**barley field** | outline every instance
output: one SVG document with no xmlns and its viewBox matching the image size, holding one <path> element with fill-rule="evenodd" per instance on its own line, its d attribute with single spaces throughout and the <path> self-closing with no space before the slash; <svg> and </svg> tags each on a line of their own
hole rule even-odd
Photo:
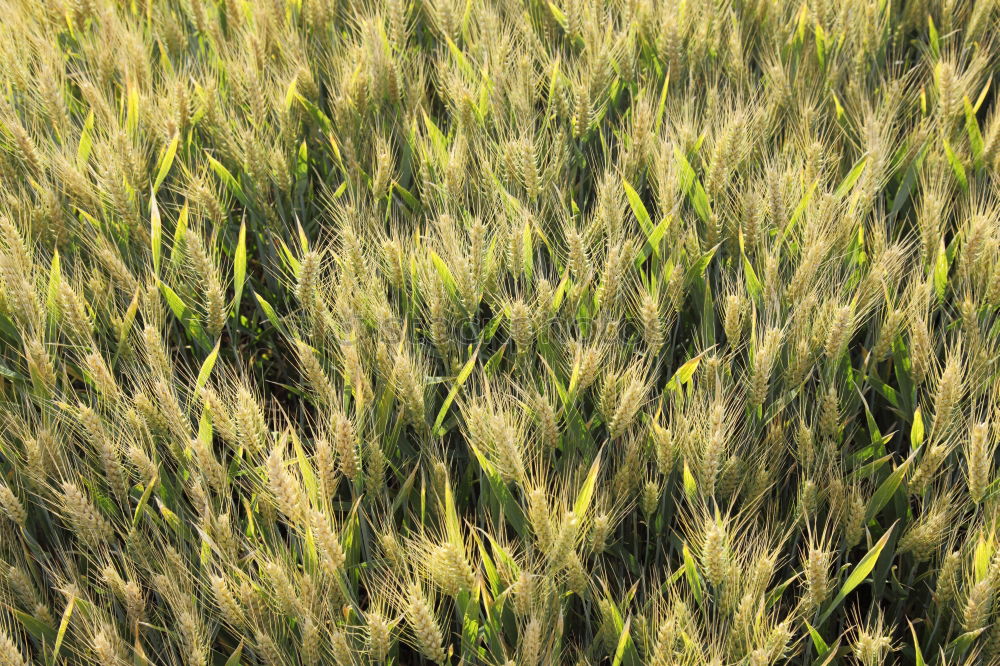
<svg viewBox="0 0 1000 666">
<path fill-rule="evenodd" d="M 591 665 L 595 666 L 1000 665 L 1000 80 L 1000 1 L 981 0 L 0 0 L 0 666 Z"/>
</svg>

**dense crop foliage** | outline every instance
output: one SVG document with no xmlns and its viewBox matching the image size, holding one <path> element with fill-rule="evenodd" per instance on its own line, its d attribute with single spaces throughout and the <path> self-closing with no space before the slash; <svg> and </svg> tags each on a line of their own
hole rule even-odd
<svg viewBox="0 0 1000 666">
<path fill-rule="evenodd" d="M 0 664 L 515 664 L 520 665 L 1000 664 L 1000 191 L 1000 106 L 996 102 L 1000 3 L 982 0 L 2 0 L 0 51 Z"/>
</svg>

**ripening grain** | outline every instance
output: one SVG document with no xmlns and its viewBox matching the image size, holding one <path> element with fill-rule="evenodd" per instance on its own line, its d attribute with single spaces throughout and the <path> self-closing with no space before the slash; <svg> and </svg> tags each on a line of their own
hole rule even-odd
<svg viewBox="0 0 1000 666">
<path fill-rule="evenodd" d="M 1000 120 L 996 0 L 0 0 L 0 556 L 0 666 L 36 664 L 227 666 L 418 664 L 690 666 L 1000 664 Z"/>
</svg>

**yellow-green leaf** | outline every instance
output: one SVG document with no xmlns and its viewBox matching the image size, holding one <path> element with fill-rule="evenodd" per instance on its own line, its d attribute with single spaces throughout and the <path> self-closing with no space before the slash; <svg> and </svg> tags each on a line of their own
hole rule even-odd
<svg viewBox="0 0 1000 666">
<path fill-rule="evenodd" d="M 936 59 L 938 57 L 940 50 L 939 34 L 934 23 L 933 19 L 929 13 L 928 15 L 928 22 L 929 42 L 931 50 L 931 56 Z"/>
<path fill-rule="evenodd" d="M 826 611 L 821 617 L 819 624 L 823 623 L 828 616 L 840 605 L 846 597 L 864 581 L 874 568 L 880 555 L 891 535 L 895 525 L 892 525 L 881 538 L 855 566 L 841 587 L 839 592 Z"/>
<path fill-rule="evenodd" d="M 170 258 L 171 265 L 175 268 L 179 267 L 183 259 L 183 248 L 188 226 L 189 212 L 189 205 L 185 202 L 178 216 L 174 232 Z"/>
<path fill-rule="evenodd" d="M 620 666 L 623 660 L 626 648 L 630 640 L 630 626 L 631 618 L 629 617 L 625 622 L 621 632 L 613 660 L 612 666 Z"/>
<path fill-rule="evenodd" d="M 942 139 L 942 141 L 946 156 L 956 178 L 963 190 L 968 189 L 968 181 L 965 169 L 960 159 L 953 150 L 947 139 Z"/>
<path fill-rule="evenodd" d="M 588 510 L 592 500 L 600 467 L 600 453 L 593 462 L 574 504 L 574 511 L 576 515 L 582 519 Z"/>
<path fill-rule="evenodd" d="M 175 134 L 173 138 L 166 148 L 159 162 L 158 170 L 152 188 L 154 194 L 157 192 L 165 179 L 174 161 L 179 143 L 179 136 Z"/>
<path fill-rule="evenodd" d="M 981 164 L 984 147 L 984 142 L 974 110 L 968 96 L 964 96 L 963 101 L 966 121 L 965 124 L 974 164 L 978 169 Z"/>
<path fill-rule="evenodd" d="M 940 301 L 943 301 L 946 293 L 948 279 L 949 265 L 946 250 L 942 239 L 935 263 L 933 275 L 933 283 L 936 295 Z"/>
<path fill-rule="evenodd" d="M 225 666 L 240 666 L 243 647 L 243 642 L 241 641 L 237 647 L 230 656 L 225 663 Z"/>
<path fill-rule="evenodd" d="M 819 657 L 823 657 L 829 650 L 829 646 L 814 627 L 807 621 L 805 623 L 815 648 Z"/>
<path fill-rule="evenodd" d="M 456 288 L 454 279 L 450 270 L 442 258 L 435 251 L 430 251 L 430 255 L 433 265 L 444 283 L 448 288 L 453 294 Z"/>
<path fill-rule="evenodd" d="M 215 345 L 213 349 L 206 358 L 202 365 L 196 380 L 196 393 L 202 389 L 206 384 L 217 359 L 220 348 L 221 338 Z"/>
<path fill-rule="evenodd" d="M 684 385 L 690 382 L 704 354 L 699 355 L 685 362 L 674 374 L 667 384 L 667 389 L 678 390 Z"/>
<path fill-rule="evenodd" d="M 685 574 L 696 601 L 700 604 L 702 599 L 701 581 L 698 574 L 696 563 L 687 543 L 683 543 L 682 552 Z"/>
<path fill-rule="evenodd" d="M 126 116 L 125 123 L 126 131 L 130 134 L 134 134 L 138 128 L 139 110 L 139 94 L 137 88 L 134 84 L 129 83 L 128 88 L 126 104 Z"/>
<path fill-rule="evenodd" d="M 460 528 L 460 523 L 450 481 L 445 478 L 445 523 L 448 540 L 454 544 L 462 544 L 463 540 Z"/>
<path fill-rule="evenodd" d="M 237 245 L 234 256 L 234 297 L 232 310 L 235 316 L 239 316 L 239 308 L 246 278 L 247 259 L 246 254 L 246 225 L 244 220 L 241 224 Z"/>
<path fill-rule="evenodd" d="M 866 508 L 865 521 L 866 523 L 872 520 L 882 509 L 889 501 L 896 492 L 899 487 L 908 468 L 914 459 L 914 453 L 911 456 L 892 472 L 882 483 L 872 496 Z"/>
<path fill-rule="evenodd" d="M 150 203 L 151 229 L 150 236 L 154 275 L 158 277 L 160 268 L 162 244 L 162 222 L 156 199 L 155 190 L 151 192 Z"/>
<path fill-rule="evenodd" d="M 255 293 L 254 295 L 265 314 L 267 318 L 276 328 L 280 329 L 282 328 L 281 323 L 273 307 L 261 296 Z"/>
<path fill-rule="evenodd" d="M 911 446 L 914 451 L 919 448 L 923 442 L 925 434 L 924 426 L 920 407 L 917 407 L 914 413 L 913 423 L 911 429 Z"/>
<path fill-rule="evenodd" d="M 183 526 L 181 519 L 161 501 L 158 498 L 157 503 L 161 515 L 168 525 L 172 529 L 176 532 L 179 532 Z"/>
<path fill-rule="evenodd" d="M 848 174 L 838 186 L 835 192 L 836 196 L 842 198 L 848 193 L 855 183 L 860 177 L 866 166 L 867 157 L 861 157 Z"/>
<path fill-rule="evenodd" d="M 686 458 L 684 461 L 682 476 L 683 486 L 687 499 L 694 499 L 697 495 L 697 483 L 691 471 Z"/>
<path fill-rule="evenodd" d="M 638 222 L 643 232 L 648 237 L 653 233 L 653 224 L 650 216 L 638 193 L 624 177 L 622 181 L 630 207 Z"/>
<path fill-rule="evenodd" d="M 84 170 L 89 159 L 93 144 L 92 132 L 94 123 L 94 115 L 92 109 L 88 114 L 82 129 L 78 146 L 76 159 L 77 167 L 80 171 Z"/>
<path fill-rule="evenodd" d="M 58 249 L 56 249 L 53 254 L 50 268 L 48 285 L 46 306 L 50 315 L 54 317 L 57 311 L 57 302 L 58 291 L 61 279 L 61 273 Z"/>
<path fill-rule="evenodd" d="M 225 166 L 216 160 L 210 155 L 206 155 L 209 165 L 212 169 L 227 187 L 227 188 L 245 207 L 250 208 L 250 203 L 242 187 L 236 179 Z"/>
<path fill-rule="evenodd" d="M 448 411 L 458 392 L 469 377 L 474 369 L 481 343 L 481 342 L 470 355 L 470 356 L 457 376 L 449 392 L 438 413 L 433 427 L 433 431 L 439 434 L 443 434 L 441 428 Z"/>
<path fill-rule="evenodd" d="M 139 290 L 137 290 L 127 309 L 123 319 L 121 330 L 118 341 L 118 346 L 120 350 L 125 342 L 130 331 L 138 311 L 139 301 Z"/>
<path fill-rule="evenodd" d="M 989 571 L 995 549 L 995 538 L 993 534 L 986 536 L 981 532 L 973 553 L 973 571 L 974 579 L 977 583 L 983 580 Z"/>
<path fill-rule="evenodd" d="M 55 640 L 51 657 L 52 663 L 58 663 L 56 660 L 69 625 L 69 622 L 75 606 L 76 599 L 75 595 L 71 595 L 62 616 Z"/>
<path fill-rule="evenodd" d="M 913 639 L 914 657 L 914 662 L 915 666 L 927 666 L 923 656 L 915 629 L 911 621 L 908 619 L 907 621 L 909 625 Z"/>
</svg>

